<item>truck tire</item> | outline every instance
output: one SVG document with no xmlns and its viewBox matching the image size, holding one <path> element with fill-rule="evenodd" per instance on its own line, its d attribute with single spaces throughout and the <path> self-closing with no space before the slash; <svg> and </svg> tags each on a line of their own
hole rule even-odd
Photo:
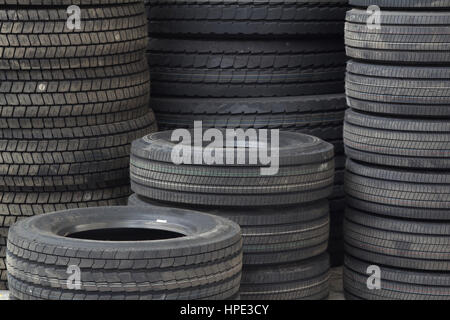
<svg viewBox="0 0 450 320">
<path fill-rule="evenodd" d="M 99 208 L 76 209 L 37 216 L 21 221 L 10 228 L 7 251 L 8 282 L 11 295 L 20 300 L 44 299 L 59 300 L 87 300 L 188 299 L 225 299 L 236 295 L 239 290 L 242 264 L 242 242 L 239 225 L 222 218 L 193 211 L 158 207 L 103 207 Z M 67 271 L 69 266 L 78 266 L 81 278 L 79 290 L 69 288 Z"/>
</svg>

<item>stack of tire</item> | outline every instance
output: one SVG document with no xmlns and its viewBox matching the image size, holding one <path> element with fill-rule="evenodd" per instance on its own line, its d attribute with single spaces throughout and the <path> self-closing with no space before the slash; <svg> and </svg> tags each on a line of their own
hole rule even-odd
<svg viewBox="0 0 450 320">
<path fill-rule="evenodd" d="M 343 42 L 343 31 L 347 0 L 265 0 L 261 1 L 245 0 L 191 1 L 167 0 L 147 0 L 150 39 L 148 50 L 148 58 L 152 75 L 152 90 L 151 105 L 155 112 L 159 128 L 168 130 L 193 126 L 193 121 L 202 121 L 203 127 L 230 128 L 269 128 L 299 132 L 319 137 L 335 145 L 336 155 L 336 188 L 331 198 L 332 218 L 332 231 L 331 235 L 332 261 L 341 265 L 343 257 L 342 223 L 345 204 L 343 186 L 343 177 L 345 162 L 342 138 L 342 125 L 346 106 L 344 94 L 345 54 Z"/>
<path fill-rule="evenodd" d="M 240 294 L 241 299 L 322 299 L 328 296 L 329 288 L 329 258 L 326 252 L 329 235 L 329 206 L 327 198 L 333 191 L 334 167 L 334 154 L 332 145 L 315 137 L 297 133 L 280 132 L 279 171 L 273 175 L 261 175 L 262 163 L 228 164 L 173 164 L 171 156 L 177 145 L 171 141 L 171 131 L 163 131 L 146 136 L 132 143 L 130 171 L 131 187 L 135 193 L 130 198 L 128 204 L 135 206 L 145 206 L 153 203 L 162 206 L 175 206 L 202 211 L 230 219 L 241 226 L 243 238 L 243 270 Z M 202 148 L 192 150 L 192 159 L 202 159 Z M 236 141 L 235 147 L 242 144 Z"/>
<path fill-rule="evenodd" d="M 348 299 L 450 299 L 450 72 L 450 1 L 412 0 L 350 0 L 357 8 L 348 12 L 345 35 L 348 55 L 354 59 L 348 63 L 346 85 L 348 103 L 351 108 L 346 113 L 344 129 L 344 142 L 348 159 L 345 185 L 348 201 L 344 226 L 346 252 L 344 272 L 344 288 Z M 380 6 L 378 27 L 371 24 L 365 6 L 370 4 Z M 367 273 L 370 265 L 378 266 L 380 273 Z M 370 289 L 367 283 L 369 276 L 375 288 Z"/>
<path fill-rule="evenodd" d="M 60 1 L 56 0 L 1 0 L 0 5 L 0 215 L 0 288 L 6 287 L 5 249 L 8 227 L 20 218 L 57 210 L 81 207 L 124 204 L 129 194 L 129 151 L 131 141 L 147 133 L 155 131 L 154 115 L 148 107 L 149 89 L 149 73 L 144 55 L 147 44 L 147 30 L 144 4 L 137 1 L 113 0 L 109 1 L 91 0 Z M 73 8 L 68 11 L 69 5 L 78 5 L 79 12 Z M 76 24 L 77 14 L 80 22 L 79 29 Z"/>
</svg>

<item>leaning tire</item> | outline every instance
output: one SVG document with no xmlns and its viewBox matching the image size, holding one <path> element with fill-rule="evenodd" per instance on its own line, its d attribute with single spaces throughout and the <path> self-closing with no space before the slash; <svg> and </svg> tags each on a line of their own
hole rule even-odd
<svg viewBox="0 0 450 320">
<path fill-rule="evenodd" d="M 225 299 L 233 296 L 239 291 L 242 263 L 242 242 L 239 226 L 232 222 L 222 218 L 197 212 L 170 208 L 114 207 L 104 207 L 51 213 L 35 217 L 22 221 L 10 228 L 7 255 L 8 279 L 11 295 L 21 300 L 36 299 L 76 300 L 147 299 Z M 70 290 L 67 286 L 67 268 L 72 265 L 78 266 L 81 272 L 81 285 L 79 290 Z M 144 222 L 153 233 L 140 229 L 124 235 L 124 228 L 141 228 Z M 97 227 L 103 225 L 103 230 Z"/>
</svg>

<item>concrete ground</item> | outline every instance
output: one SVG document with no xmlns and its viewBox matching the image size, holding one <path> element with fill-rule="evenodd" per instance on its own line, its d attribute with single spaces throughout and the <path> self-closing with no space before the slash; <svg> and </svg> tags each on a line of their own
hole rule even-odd
<svg viewBox="0 0 450 320">
<path fill-rule="evenodd" d="M 344 300 L 343 290 L 342 275 L 342 267 L 331 268 L 330 290 L 330 294 L 328 300 Z M 8 291 L 0 290 L 0 300 L 8 300 L 9 298 Z"/>
</svg>

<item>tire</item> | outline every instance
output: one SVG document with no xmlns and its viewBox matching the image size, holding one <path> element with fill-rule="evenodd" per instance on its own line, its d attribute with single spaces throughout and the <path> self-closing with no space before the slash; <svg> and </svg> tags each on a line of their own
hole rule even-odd
<svg viewBox="0 0 450 320">
<path fill-rule="evenodd" d="M 152 91 L 155 96 L 221 98 L 268 97 L 278 97 L 304 95 L 340 93 L 344 90 L 343 80 L 345 68 L 340 67 L 309 69 L 263 69 L 249 70 L 227 69 L 222 70 L 212 69 L 168 68 L 156 68 L 152 67 Z"/>
<path fill-rule="evenodd" d="M 353 159 L 367 163 L 408 168 L 445 169 L 450 168 L 450 125 L 447 120 L 423 119 L 394 119 L 390 117 L 385 117 L 360 113 L 349 109 L 346 113 L 344 128 L 344 142 L 347 156 Z"/>
<path fill-rule="evenodd" d="M 308 134 L 314 130 L 323 131 L 323 135 L 318 137 L 324 139 L 326 129 L 339 128 L 342 124 L 345 102 L 343 95 L 339 94 L 331 95 L 303 96 L 274 98 L 220 99 L 183 99 L 159 97 L 151 97 L 151 104 L 157 118 L 160 128 L 169 130 L 182 127 L 189 128 L 193 127 L 193 122 L 201 120 L 204 127 L 228 128 L 256 128 L 261 129 L 265 128 L 297 131 Z M 331 135 L 333 140 L 337 138 L 334 131 Z"/>
<path fill-rule="evenodd" d="M 7 251 L 8 281 L 11 295 L 21 300 L 36 299 L 66 300 L 161 299 L 225 299 L 233 296 L 238 292 L 242 265 L 242 242 L 239 226 L 232 222 L 218 217 L 197 212 L 170 208 L 104 207 L 100 208 L 77 209 L 38 216 L 22 221 L 10 228 Z M 81 290 L 70 290 L 67 285 L 67 268 L 72 265 L 79 266 L 81 273 Z M 142 222 L 146 222 L 147 227 L 142 229 Z"/>
<path fill-rule="evenodd" d="M 400 219 L 377 216 L 361 211 L 348 208 L 345 215 L 344 228 L 346 254 L 350 255 L 364 261 L 369 261 L 373 264 L 378 265 L 411 270 L 422 270 L 447 272 L 450 267 L 450 255 L 447 249 L 450 242 L 450 224 L 446 222 L 430 222 Z"/>
<path fill-rule="evenodd" d="M 243 272 L 240 292 L 241 300 L 317 300 L 327 298 L 329 293 L 329 256 L 325 253 L 317 257 L 307 260 L 290 264 L 271 266 L 244 267 Z"/>
<path fill-rule="evenodd" d="M 450 99 L 449 88 L 450 68 L 446 67 L 418 66 L 398 66 L 367 64 L 355 61 L 349 61 L 347 67 L 346 90 L 348 105 L 352 108 L 363 111 L 399 115 L 422 116 L 432 116 L 445 117 L 450 116 Z"/>
<path fill-rule="evenodd" d="M 381 289 L 375 290 L 369 290 L 367 287 L 367 280 L 370 275 L 367 274 L 367 268 L 373 263 L 365 262 L 348 255 L 345 257 L 344 276 L 344 290 L 358 299 L 373 300 L 448 300 L 450 295 L 450 278 L 447 272 L 432 272 L 398 269 L 380 266 L 381 274 L 382 278 L 381 283 Z"/>
<path fill-rule="evenodd" d="M 106 7 L 98 5 L 82 8 L 80 18 L 82 22 L 80 30 L 69 30 L 66 24 L 68 17 L 67 6 L 47 8 L 18 7 L 14 9 L 0 10 L 0 22 L 2 22 L 2 35 L 0 35 L 0 57 L 2 61 L 0 69 L 60 69 L 83 68 L 114 65 L 140 61 L 148 44 L 147 36 L 145 11 L 143 3 L 134 3 L 132 4 L 118 4 Z M 57 2 L 44 0 L 41 2 Z M 77 1 L 69 3 L 73 5 Z"/>
<path fill-rule="evenodd" d="M 135 0 L 0 0 L 0 4 L 5 5 L 29 6 L 45 5 L 60 6 L 81 5 L 85 6 L 92 5 L 103 5 L 103 6 L 107 5 L 122 4 L 140 2 Z"/>
<path fill-rule="evenodd" d="M 12 187 L 36 187 L 82 185 L 128 178 L 130 142 L 147 133 L 156 131 L 153 114 L 149 113 L 145 116 L 135 120 L 99 126 L 92 126 L 75 128 L 49 129 L 6 129 L 0 130 L 0 153 L 1 157 L 0 176 L 0 185 Z"/>
<path fill-rule="evenodd" d="M 149 112 L 148 103 L 150 88 L 149 72 L 145 67 L 145 61 L 140 62 L 106 67 L 60 70 L 10 70 L 6 71 L 0 70 L 0 79 L 2 84 L 0 88 L 0 129 L 32 129 L 71 128 L 109 124 L 133 120 L 145 116 Z"/>
<path fill-rule="evenodd" d="M 322 200 L 317 202 L 305 204 L 300 206 L 280 207 L 276 208 L 270 207 L 264 207 L 256 209 L 248 208 L 239 209 L 202 207 L 180 207 L 186 209 L 193 209 L 225 218 L 235 222 L 241 226 L 243 241 L 243 262 L 244 266 L 284 263 L 306 259 L 321 254 L 326 250 L 329 231 L 329 209 L 327 200 Z M 168 204 L 156 202 L 150 199 L 133 194 L 128 198 L 128 205 L 145 207 L 150 205 L 161 206 L 168 206 Z"/>
<path fill-rule="evenodd" d="M 427 8 L 431 9 L 450 8 L 450 1 L 446 0 L 349 0 L 350 5 L 357 6 L 368 7 L 372 5 L 376 5 L 383 8 Z"/>
<path fill-rule="evenodd" d="M 48 188 L 40 190 L 0 190 L 0 290 L 6 289 L 6 280 L 7 282 L 5 256 L 6 258 L 6 239 L 9 227 L 20 220 L 34 215 L 61 210 L 98 206 L 103 206 L 124 205 L 130 192 L 129 181 L 117 181 L 106 184 L 97 184 L 93 186 L 82 186 L 59 188 Z"/>
<path fill-rule="evenodd" d="M 346 9 L 346 1 L 339 0 L 317 1 L 266 1 L 262 2 L 250 1 L 232 1 L 198 2 L 194 4 L 171 1 L 149 0 L 149 32 L 153 35 L 171 37 L 201 36 L 206 37 L 238 37 L 242 38 L 259 37 L 295 37 L 307 35 L 337 35 L 342 34 L 344 17 Z"/>
<path fill-rule="evenodd" d="M 450 62 L 450 56 L 449 52 L 450 46 L 450 33 L 449 29 L 450 21 L 446 12 L 424 12 L 410 11 L 406 12 L 394 11 L 382 11 L 380 18 L 380 25 L 378 29 L 367 23 L 374 13 L 363 10 L 353 9 L 348 12 L 346 17 L 345 34 L 346 51 L 348 56 L 357 59 L 384 62 L 412 63 L 429 64 Z"/>
<path fill-rule="evenodd" d="M 346 192 L 349 197 L 348 202 L 352 206 L 363 209 L 370 212 L 403 218 L 420 219 L 449 220 L 450 216 L 448 210 L 448 201 L 450 201 L 450 175 L 445 171 L 431 171 L 396 169 L 358 163 L 348 159 L 345 181 L 345 188 Z"/>
<path fill-rule="evenodd" d="M 226 165 L 204 165 L 191 165 L 187 164 L 177 165 L 172 162 L 172 151 L 175 145 L 171 140 L 172 131 L 166 131 L 146 136 L 132 143 L 130 171 L 132 190 L 139 195 L 158 201 L 167 201 L 181 204 L 219 206 L 255 206 L 299 204 L 325 198 L 331 194 L 334 174 L 333 146 L 317 138 L 296 133 L 280 132 L 279 167 L 278 172 L 272 175 L 261 175 L 261 168 L 265 167 L 258 160 L 256 164 L 237 164 L 235 160 L 232 165 L 225 157 L 228 152 L 223 152 L 224 158 L 216 160 Z M 198 153 L 195 148 L 190 163 L 197 163 L 199 159 L 203 159 L 203 150 Z"/>
</svg>

